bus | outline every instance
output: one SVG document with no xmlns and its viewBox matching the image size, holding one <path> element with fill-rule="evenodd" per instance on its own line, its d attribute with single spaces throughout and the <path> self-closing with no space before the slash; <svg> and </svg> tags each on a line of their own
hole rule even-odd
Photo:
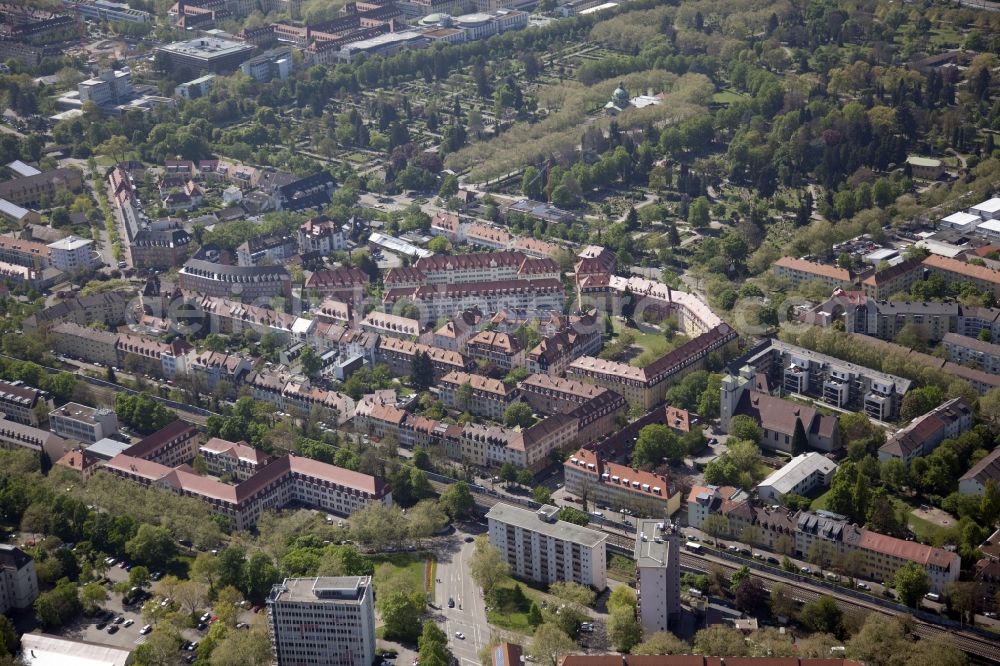
<svg viewBox="0 0 1000 666">
<path fill-rule="evenodd" d="M 699 553 L 703 550 L 701 544 L 690 541 L 686 543 L 685 548 L 690 551 L 697 553 Z"/>
</svg>

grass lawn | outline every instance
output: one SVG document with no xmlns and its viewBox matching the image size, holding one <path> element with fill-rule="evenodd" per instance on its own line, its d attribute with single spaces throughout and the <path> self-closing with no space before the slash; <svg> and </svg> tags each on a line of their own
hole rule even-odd
<svg viewBox="0 0 1000 666">
<path fill-rule="evenodd" d="M 430 590 L 425 586 L 425 564 L 427 557 L 421 553 L 395 553 L 391 554 L 382 554 L 371 557 L 376 569 L 374 583 L 377 591 L 379 583 L 379 566 L 385 563 L 389 563 L 396 569 L 402 569 L 411 581 L 414 589 L 424 589 L 432 598 L 434 591 L 434 577 L 430 577 Z"/>
<path fill-rule="evenodd" d="M 813 511 L 819 510 L 823 510 L 827 509 L 827 504 L 830 491 L 828 490 L 813 500 L 809 508 Z"/>
<path fill-rule="evenodd" d="M 632 328 L 626 328 L 624 324 L 619 319 L 615 317 L 612 322 L 616 334 L 620 334 L 623 329 L 627 330 L 635 336 L 635 341 L 634 345 L 640 347 L 643 351 L 630 359 L 629 363 L 636 366 L 640 365 L 640 360 L 645 361 L 649 359 L 641 357 L 652 355 L 658 357 L 668 352 L 674 345 L 669 341 L 660 333 L 645 332 Z"/>
<path fill-rule="evenodd" d="M 746 97 L 734 91 L 727 89 L 725 89 L 712 95 L 712 102 L 723 104 L 728 104 L 739 100 L 746 99 Z"/>
<path fill-rule="evenodd" d="M 543 593 L 515 580 L 509 578 L 497 586 L 495 593 L 498 600 L 497 606 L 487 610 L 487 619 L 490 624 L 505 629 L 528 635 L 534 634 L 534 628 L 528 621 L 528 614 L 532 601 L 540 605 L 549 596 Z M 523 603 L 519 603 L 514 592 L 515 585 L 519 584 L 524 596 Z"/>
</svg>

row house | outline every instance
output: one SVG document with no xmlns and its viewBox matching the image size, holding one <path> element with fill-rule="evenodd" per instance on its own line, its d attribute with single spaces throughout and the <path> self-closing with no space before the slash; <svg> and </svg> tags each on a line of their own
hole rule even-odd
<svg viewBox="0 0 1000 666">
<path fill-rule="evenodd" d="M 92 363 L 99 363 L 109 366 L 115 366 L 119 363 L 117 347 L 119 334 L 66 321 L 55 325 L 50 332 L 53 348 L 57 353 L 75 358 L 81 358 Z"/>
<path fill-rule="evenodd" d="M 824 568 L 832 568 L 846 574 L 876 581 L 890 580 L 899 568 L 910 562 L 916 563 L 928 573 L 931 591 L 941 593 L 960 576 L 961 558 L 956 552 L 894 537 L 852 524 L 844 516 L 823 510 L 795 512 L 758 505 L 742 491 L 706 486 L 694 486 L 688 496 L 688 520 L 690 526 L 699 529 L 708 515 L 719 514 L 728 519 L 728 533 L 719 536 L 743 539 L 752 534 L 753 544 L 800 558 L 819 560 Z"/>
<path fill-rule="evenodd" d="M 222 381 L 228 382 L 231 386 L 236 387 L 241 383 L 242 378 L 252 367 L 250 360 L 242 356 L 211 351 L 207 351 L 200 353 L 190 352 L 185 361 L 185 372 L 196 377 L 207 390 L 211 391 Z"/>
<path fill-rule="evenodd" d="M 478 375 L 457 371 L 452 371 L 442 377 L 437 384 L 439 398 L 447 408 L 470 413 L 472 415 L 497 421 L 501 421 L 505 412 L 510 405 L 518 401 L 520 393 L 517 388 L 510 388 L 502 381 Z M 469 388 L 465 396 L 462 388 L 466 384 Z"/>
<path fill-rule="evenodd" d="M 397 407 L 397 396 L 394 390 L 384 390 L 363 396 L 356 404 L 354 414 L 354 429 L 359 432 L 363 432 L 378 439 L 388 436 L 398 437 L 400 427 L 407 415 L 406 411 Z"/>
<path fill-rule="evenodd" d="M 613 511 L 624 509 L 643 515 L 658 517 L 671 516 L 681 508 L 681 488 L 665 475 L 638 470 L 606 460 L 596 452 L 583 447 L 563 463 L 566 491 L 578 497 L 586 497 L 588 501 Z"/>
<path fill-rule="evenodd" d="M 176 338 L 169 343 L 133 334 L 122 333 L 118 335 L 117 350 L 123 364 L 128 363 L 130 359 L 136 359 L 141 366 L 166 378 L 173 378 L 176 374 L 186 372 L 186 355 L 193 347 L 182 338 Z"/>
</svg>

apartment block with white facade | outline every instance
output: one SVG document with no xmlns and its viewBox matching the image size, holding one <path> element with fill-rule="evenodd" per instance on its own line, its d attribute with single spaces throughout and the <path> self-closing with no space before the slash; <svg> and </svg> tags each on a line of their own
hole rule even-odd
<svg viewBox="0 0 1000 666">
<path fill-rule="evenodd" d="M 637 565 L 637 606 L 638 616 L 644 630 L 648 634 L 658 631 L 667 631 L 670 621 L 680 613 L 680 543 L 662 521 L 647 519 L 638 521 L 634 555 Z"/>
<path fill-rule="evenodd" d="M 374 590 L 371 577 L 366 576 L 287 579 L 274 586 L 267 600 L 268 628 L 278 666 L 306 664 L 349 666 L 370 666 L 375 658 Z"/>
<path fill-rule="evenodd" d="M 514 575 L 523 579 L 548 584 L 558 581 L 571 581 L 600 590 L 607 588 L 606 555 L 607 535 L 589 528 L 558 520 L 556 507 L 545 505 L 536 512 L 502 503 L 498 503 L 492 507 L 487 515 L 489 543 L 498 549 L 509 564 Z"/>
</svg>

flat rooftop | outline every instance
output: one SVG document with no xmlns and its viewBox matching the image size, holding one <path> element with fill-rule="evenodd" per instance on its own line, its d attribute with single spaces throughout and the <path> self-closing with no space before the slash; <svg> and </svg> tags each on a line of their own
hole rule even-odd
<svg viewBox="0 0 1000 666">
<path fill-rule="evenodd" d="M 287 602 L 319 602 L 326 601 L 342 603 L 358 603 L 365 595 L 366 589 L 371 585 L 371 578 L 366 576 L 344 576 L 342 577 L 289 578 L 272 591 L 272 597 L 276 600 Z"/>
<path fill-rule="evenodd" d="M 23 652 L 21 659 L 28 666 L 125 666 L 130 662 L 131 650 L 93 643 L 68 639 L 50 635 L 29 633 L 22 636 L 21 641 Z"/>
<path fill-rule="evenodd" d="M 541 519 L 535 511 L 524 509 L 507 504 L 499 503 L 494 505 L 486 515 L 487 520 L 493 520 L 562 540 L 588 547 L 594 547 L 607 541 L 607 535 L 592 529 L 564 521 L 547 522 Z"/>
<path fill-rule="evenodd" d="M 679 557 L 678 547 L 679 541 L 675 538 L 662 535 L 661 527 L 666 525 L 666 521 L 653 519 L 645 519 L 637 521 L 637 529 L 634 556 L 638 567 L 652 568 L 665 566 L 669 557 Z"/>
<path fill-rule="evenodd" d="M 159 49 L 170 53 L 209 60 L 226 56 L 236 53 L 252 52 L 254 47 L 243 43 L 212 37 L 201 37 L 195 39 L 177 42 L 158 47 Z"/>
</svg>

